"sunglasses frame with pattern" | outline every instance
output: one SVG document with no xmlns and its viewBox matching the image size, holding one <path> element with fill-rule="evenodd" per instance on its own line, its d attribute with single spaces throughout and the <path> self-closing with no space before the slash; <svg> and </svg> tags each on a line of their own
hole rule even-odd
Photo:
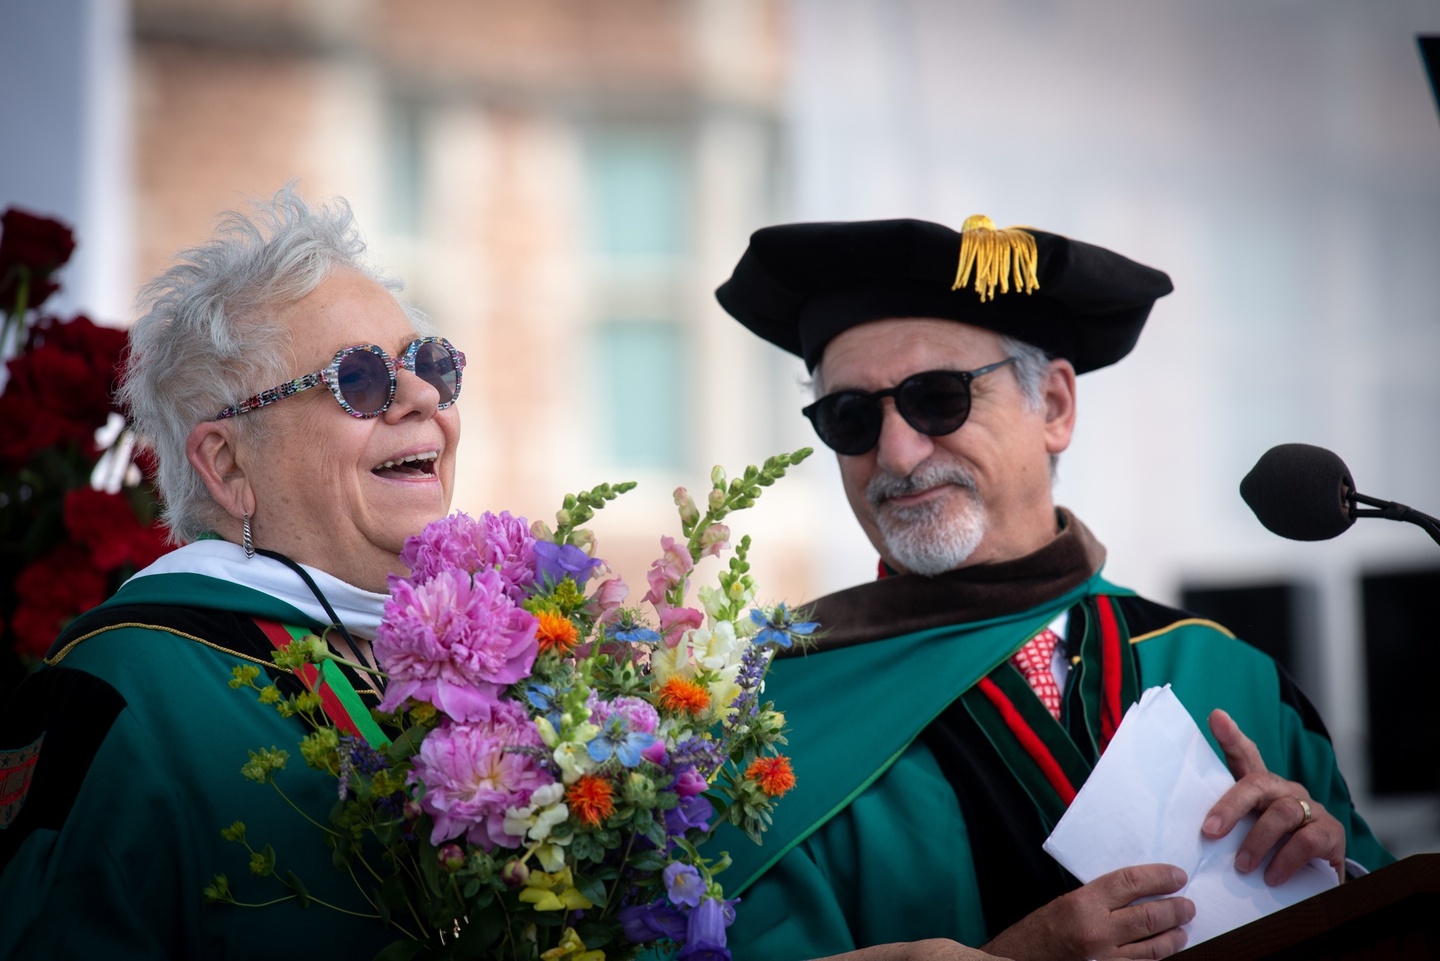
<svg viewBox="0 0 1440 961">
<path fill-rule="evenodd" d="M 878 445 L 884 420 L 881 400 L 887 396 L 893 398 L 897 411 L 913 429 L 928 436 L 943 436 L 958 430 L 968 418 L 972 402 L 971 384 L 974 379 L 1017 362 L 1019 358 L 1012 356 L 970 371 L 930 370 L 910 375 L 893 387 L 877 391 L 843 390 L 828 394 L 801 410 L 810 421 L 823 443 L 839 454 L 853 457 L 866 454 Z M 950 404 L 942 409 L 935 409 L 937 398 L 948 397 Z"/>
<path fill-rule="evenodd" d="M 264 391 L 220 411 L 214 419 L 226 419 L 257 410 L 324 383 L 341 408 L 352 417 L 367 419 L 382 415 L 393 402 L 397 389 L 397 368 L 408 370 L 440 393 L 441 401 L 436 408 L 442 410 L 452 405 L 460 395 L 466 358 L 444 337 L 430 336 L 414 339 L 395 360 L 382 348 L 374 344 L 360 344 L 342 348 L 325 367 Z M 360 358 L 361 364 L 366 353 L 381 361 L 389 379 L 384 403 L 374 410 L 356 409 L 358 391 L 373 389 L 373 384 L 357 386 L 345 380 L 354 373 L 342 371 L 342 365 L 352 358 Z M 417 368 L 421 350 L 431 344 L 439 345 L 448 357 L 450 370 L 442 371 L 435 380 L 428 376 L 430 363 L 421 364 L 425 372 Z M 454 375 L 453 389 L 444 380 L 451 371 Z M 379 370 L 360 371 L 378 376 Z M 352 397 L 345 396 L 347 388 L 352 389 Z"/>
</svg>

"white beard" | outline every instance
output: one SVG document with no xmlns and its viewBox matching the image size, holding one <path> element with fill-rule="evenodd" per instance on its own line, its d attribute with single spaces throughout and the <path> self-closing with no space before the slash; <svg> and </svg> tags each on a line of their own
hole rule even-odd
<svg viewBox="0 0 1440 961">
<path fill-rule="evenodd" d="M 885 544 L 893 559 L 908 571 L 925 576 L 934 576 L 959 567 L 974 553 L 986 534 L 987 514 L 972 475 L 957 465 L 921 465 L 907 479 L 880 473 L 866 487 L 866 496 Z M 958 498 L 943 498 L 917 505 L 901 507 L 888 503 L 892 498 L 932 487 L 939 483 L 950 483 L 957 487 Z"/>
</svg>

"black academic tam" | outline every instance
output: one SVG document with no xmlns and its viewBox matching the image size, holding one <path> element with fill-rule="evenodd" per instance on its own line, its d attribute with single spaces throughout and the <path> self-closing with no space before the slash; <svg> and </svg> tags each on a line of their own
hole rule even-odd
<svg viewBox="0 0 1440 961">
<path fill-rule="evenodd" d="M 1167 274 L 1103 248 L 1027 227 L 996 229 L 987 216 L 967 218 L 961 231 L 924 221 L 910 219 L 786 224 L 756 230 L 731 277 L 715 293 L 724 309 L 759 336 L 804 359 L 813 371 L 829 341 L 850 327 L 885 318 L 926 317 L 949 319 L 983 327 L 1039 346 L 1052 356 L 1067 358 L 1080 374 L 1114 363 L 1131 351 L 1156 300 L 1174 289 Z"/>
</svg>

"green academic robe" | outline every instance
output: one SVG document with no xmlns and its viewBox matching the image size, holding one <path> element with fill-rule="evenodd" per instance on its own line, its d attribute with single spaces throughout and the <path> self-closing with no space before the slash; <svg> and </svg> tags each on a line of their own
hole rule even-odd
<svg viewBox="0 0 1440 961">
<path fill-rule="evenodd" d="M 1078 521 L 1062 510 L 1063 533 L 1045 549 L 1019 561 L 962 569 L 937 578 L 892 577 L 819 601 L 815 615 L 830 632 L 815 650 L 776 660 L 767 679 L 766 694 L 785 715 L 798 786 L 779 803 L 773 827 L 759 848 L 728 828 L 712 842 L 709 853 L 730 852 L 735 864 L 721 876 L 728 894 L 742 896 L 729 940 L 735 958 L 774 961 L 817 957 L 882 943 L 943 937 L 978 946 L 1030 911 L 1079 884 L 1039 849 L 1130 705 L 1144 688 L 1169 684 L 1209 738 L 1206 715 L 1217 706 L 1226 709 L 1255 743 L 1271 769 L 1300 783 L 1347 827 L 1349 857 L 1371 870 L 1393 861 L 1354 810 L 1327 735 L 1313 709 L 1273 661 L 1217 625 L 1150 602 L 1099 577 L 1104 550 Z M 1068 610 L 1067 650 L 1072 662 L 1060 723 L 1047 712 L 1007 659 L 1028 639 Z"/>
<path fill-rule="evenodd" d="M 314 898 L 356 912 L 373 912 L 349 876 L 335 868 L 321 832 L 304 815 L 324 821 L 336 798 L 335 779 L 306 768 L 297 749 L 303 725 L 257 702 L 255 692 L 228 687 L 233 666 L 268 662 L 273 643 L 252 619 L 261 617 L 272 635 L 283 623 L 293 635 L 322 629 L 299 611 L 261 592 L 196 574 L 158 574 L 131 580 L 109 602 L 77 621 L 52 651 L 49 664 L 26 680 L 0 725 L 0 756 L 16 760 L 43 734 L 29 787 L 19 803 L 0 811 L 0 956 L 9 959 L 138 959 L 369 958 L 394 937 L 377 923 L 289 899 L 257 909 L 202 903 L 202 888 L 223 872 L 240 901 L 268 902 L 288 894 L 275 879 L 252 876 L 246 848 L 220 837 L 222 828 L 243 820 L 252 846 L 274 845 L 280 872 L 294 871 Z M 290 763 L 276 778 L 294 808 L 270 786 L 249 782 L 239 773 L 251 750 L 273 746 L 290 751 Z"/>
</svg>

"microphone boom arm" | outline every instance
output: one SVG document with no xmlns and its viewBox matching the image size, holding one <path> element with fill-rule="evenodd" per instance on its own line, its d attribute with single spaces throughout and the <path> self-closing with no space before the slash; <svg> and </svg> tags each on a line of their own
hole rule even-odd
<svg viewBox="0 0 1440 961">
<path fill-rule="evenodd" d="M 1350 492 L 1349 497 L 1351 503 L 1350 512 L 1353 517 L 1375 517 L 1413 523 L 1425 530 L 1440 545 L 1440 520 L 1408 507 L 1404 505 L 1371 497 L 1355 492 Z M 1357 503 L 1368 505 L 1376 509 L 1369 509 L 1353 506 Z"/>
</svg>

